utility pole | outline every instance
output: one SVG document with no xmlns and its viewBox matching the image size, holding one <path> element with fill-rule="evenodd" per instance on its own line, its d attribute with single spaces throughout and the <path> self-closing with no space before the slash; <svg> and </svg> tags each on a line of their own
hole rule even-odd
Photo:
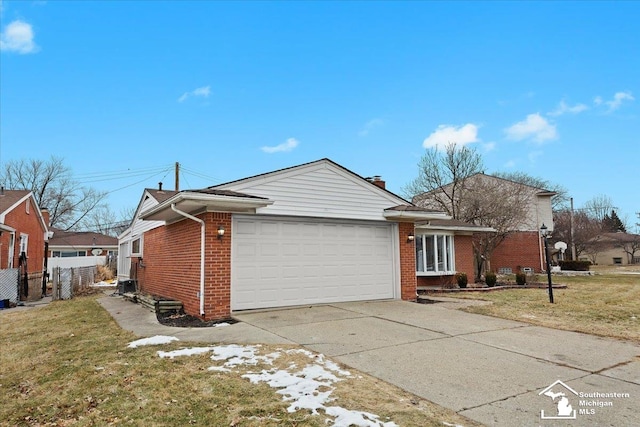
<svg viewBox="0 0 640 427">
<path fill-rule="evenodd" d="M 574 239 L 574 219 L 573 215 L 574 211 L 574 206 L 573 199 L 571 196 L 570 201 L 570 232 L 571 254 L 571 260 L 576 260 L 576 253 Z"/>
<path fill-rule="evenodd" d="M 179 162 L 176 162 L 175 165 L 175 191 L 179 191 L 179 169 L 180 167 Z"/>
</svg>

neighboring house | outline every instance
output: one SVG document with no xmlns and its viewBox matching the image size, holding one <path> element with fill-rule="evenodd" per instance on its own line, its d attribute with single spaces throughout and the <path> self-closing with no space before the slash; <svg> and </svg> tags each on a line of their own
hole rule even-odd
<svg viewBox="0 0 640 427">
<path fill-rule="evenodd" d="M 621 232 L 615 232 L 613 233 L 602 233 L 590 240 L 583 253 L 580 257 L 581 260 L 589 261 L 594 264 L 609 265 L 619 265 L 640 264 L 640 235 Z"/>
<path fill-rule="evenodd" d="M 472 258 L 470 236 L 456 234 L 470 234 L 472 228 L 465 224 L 437 223 L 451 219 L 441 212 L 419 208 L 387 190 L 380 178 L 366 179 L 327 159 L 316 161 L 199 190 L 168 192 L 145 189 L 131 227 L 120 236 L 120 266 L 132 263 L 128 277 L 122 267 L 118 279 L 136 279 L 141 292 L 182 301 L 186 312 L 210 319 L 227 318 L 233 311 L 347 301 L 387 299 L 415 300 L 417 289 L 416 240 L 424 244 L 427 235 L 443 249 L 429 258 L 423 250 L 420 254 L 424 266 L 434 262 L 440 270 L 424 270 L 424 274 L 438 276 L 454 274 L 457 262 L 468 268 L 466 260 Z M 457 236 L 440 240 L 439 235 Z M 415 228 L 416 221 L 422 224 L 420 229 Z"/>
<path fill-rule="evenodd" d="M 104 265 L 116 260 L 118 249 L 118 239 L 113 237 L 94 232 L 86 232 L 66 231 L 51 227 L 52 236 L 49 238 L 48 251 L 48 271 L 50 275 L 54 267 L 62 267 L 62 268 Z"/>
<path fill-rule="evenodd" d="M 48 237 L 48 227 L 49 215 L 45 208 L 41 211 L 32 192 L 27 190 L 6 190 L 0 187 L 0 270 L 20 269 L 20 286 L 15 288 L 10 284 L 0 284 L 1 299 L 9 299 L 15 302 L 19 300 L 36 300 L 42 298 L 42 285 L 45 255 L 45 242 Z"/>
<path fill-rule="evenodd" d="M 553 231 L 553 216 L 551 199 L 556 193 L 494 176 L 478 173 L 466 179 L 462 191 L 478 195 L 470 199 L 475 203 L 483 203 L 489 205 L 488 209 L 482 206 L 460 206 L 461 211 L 471 217 L 477 210 L 479 217 L 471 221 L 475 224 L 481 224 L 487 227 L 493 227 L 499 232 L 498 224 L 493 224 L 488 219 L 490 211 L 497 209 L 507 212 L 508 199 L 497 200 L 491 195 L 483 198 L 483 194 L 502 194 L 510 197 L 516 194 L 524 209 L 519 210 L 518 218 L 500 218 L 501 223 L 507 231 L 505 238 L 493 249 L 487 268 L 497 273 L 515 273 L 519 271 L 545 271 L 546 265 L 543 243 L 540 232 L 540 227 L 544 224 L 548 229 L 549 233 Z M 416 205 L 431 208 L 435 208 L 439 205 L 433 201 L 435 196 L 444 192 L 451 194 L 452 183 L 435 192 L 425 193 L 414 197 L 413 201 Z"/>
</svg>

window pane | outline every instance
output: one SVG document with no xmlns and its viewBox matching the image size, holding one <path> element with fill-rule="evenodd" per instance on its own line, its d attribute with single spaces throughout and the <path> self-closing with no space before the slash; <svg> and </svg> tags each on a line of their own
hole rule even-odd
<svg viewBox="0 0 640 427">
<path fill-rule="evenodd" d="M 455 270 L 453 255 L 453 237 L 451 236 L 447 236 L 447 268 L 450 272 L 451 271 Z"/>
<path fill-rule="evenodd" d="M 424 250 L 423 241 L 425 237 L 426 236 L 416 236 L 415 243 L 416 241 L 416 271 L 422 272 L 426 271 L 424 269 Z"/>
<path fill-rule="evenodd" d="M 445 259 L 444 236 L 438 234 L 437 239 L 437 261 L 438 259 L 437 266 L 438 266 L 437 271 L 444 271 L 445 269 L 444 261 Z"/>
<path fill-rule="evenodd" d="M 425 236 L 425 240 L 426 262 L 426 271 L 435 271 L 435 250 L 434 245 L 435 241 L 434 240 L 435 236 Z"/>
<path fill-rule="evenodd" d="M 136 254 L 140 253 L 140 239 L 137 239 L 132 242 L 132 254 Z"/>
</svg>

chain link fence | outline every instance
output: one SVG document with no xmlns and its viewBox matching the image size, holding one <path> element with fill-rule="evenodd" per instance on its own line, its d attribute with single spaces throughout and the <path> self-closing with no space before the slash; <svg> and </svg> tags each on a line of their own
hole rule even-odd
<svg viewBox="0 0 640 427">
<path fill-rule="evenodd" d="M 18 291 L 19 281 L 19 269 L 2 269 L 0 272 L 0 300 L 9 300 L 13 304 L 17 304 L 19 297 Z"/>
<path fill-rule="evenodd" d="M 52 274 L 52 300 L 71 299 L 75 295 L 90 288 L 94 283 L 95 277 L 97 273 L 97 266 L 90 266 L 88 267 L 65 268 L 59 267 L 54 267 Z"/>
</svg>

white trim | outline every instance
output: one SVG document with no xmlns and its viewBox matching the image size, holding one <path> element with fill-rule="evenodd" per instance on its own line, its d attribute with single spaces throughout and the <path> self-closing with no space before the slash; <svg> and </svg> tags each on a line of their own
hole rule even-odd
<svg viewBox="0 0 640 427">
<path fill-rule="evenodd" d="M 131 240 L 130 241 L 129 254 L 127 254 L 131 257 L 142 257 L 143 255 L 144 250 L 143 248 L 144 242 L 143 240 L 144 234 L 142 234 L 138 236 L 132 236 Z M 133 248 L 134 244 L 135 241 L 139 241 L 138 247 L 139 251 L 137 252 L 133 252 Z"/>
<path fill-rule="evenodd" d="M 201 210 L 229 211 L 227 212 L 251 210 L 271 205 L 273 201 L 261 198 L 234 196 L 219 195 L 193 192 L 179 192 L 167 200 L 145 211 L 141 212 L 139 218 L 143 220 L 169 220 L 160 217 L 165 213 L 172 211 L 171 206 L 177 206 L 182 203 L 195 205 Z M 193 212 L 191 205 L 189 211 Z M 183 216 L 177 216 L 182 220 Z"/>
</svg>

